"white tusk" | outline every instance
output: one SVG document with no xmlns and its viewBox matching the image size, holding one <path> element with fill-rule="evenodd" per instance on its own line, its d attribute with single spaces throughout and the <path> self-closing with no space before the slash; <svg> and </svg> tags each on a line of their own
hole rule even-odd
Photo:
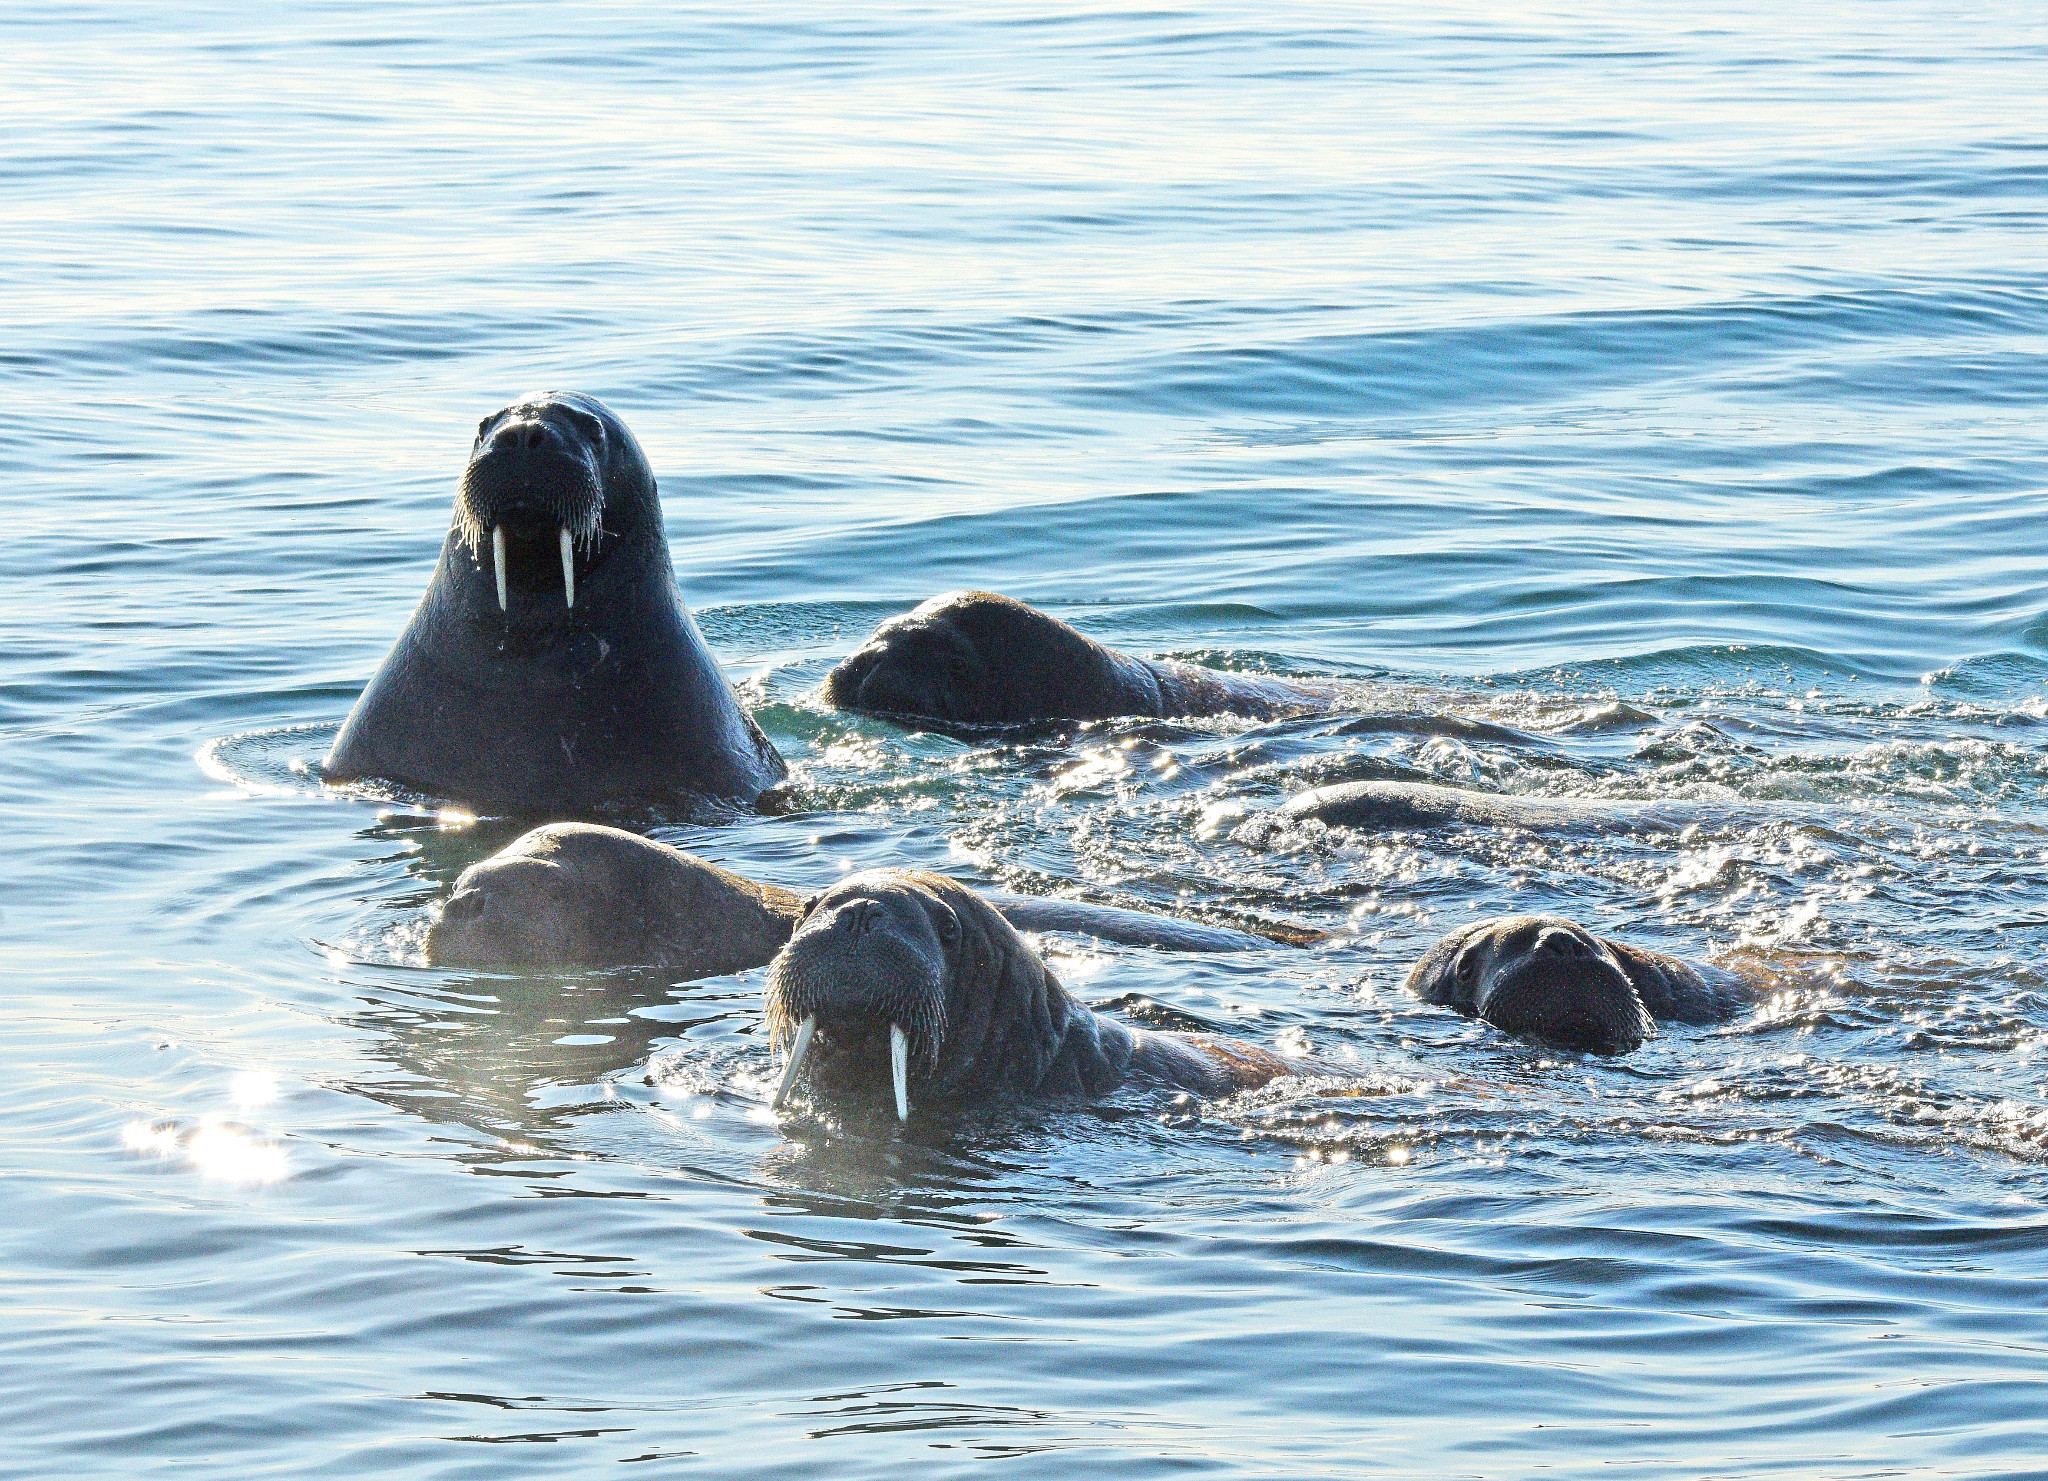
<svg viewBox="0 0 2048 1481">
<path fill-rule="evenodd" d="M 494 526 L 492 532 L 492 543 L 497 596 L 502 613 L 508 610 L 506 540 L 502 526 Z"/>
<path fill-rule="evenodd" d="M 890 1042 L 891 1066 L 896 1106 L 900 1122 L 907 1121 L 910 1110 L 907 1087 L 908 1040 L 904 1030 L 892 1022 Z"/>
<path fill-rule="evenodd" d="M 562 527 L 560 531 L 560 552 L 565 594 L 566 607 L 573 609 L 575 598 L 575 582 L 572 539 L 567 527 Z"/>
<path fill-rule="evenodd" d="M 793 1085 L 812 1041 L 816 1026 L 816 1014 L 805 1017 L 797 1031 L 788 1063 L 771 1105 L 773 1109 L 779 1110 Z"/>
</svg>

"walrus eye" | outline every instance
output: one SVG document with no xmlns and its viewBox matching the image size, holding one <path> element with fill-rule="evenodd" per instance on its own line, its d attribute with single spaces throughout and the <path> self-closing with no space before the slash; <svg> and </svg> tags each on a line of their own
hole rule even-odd
<svg viewBox="0 0 2048 1481">
<path fill-rule="evenodd" d="M 942 943 L 950 945 L 956 942 L 960 935 L 960 926 L 956 915 L 948 908 L 942 906 L 938 912 L 934 923 Z"/>
<path fill-rule="evenodd" d="M 807 917 L 813 912 L 823 897 L 822 893 L 814 893 L 803 901 L 801 906 L 802 916 Z"/>
<path fill-rule="evenodd" d="M 481 441 L 485 436 L 495 420 L 495 416 L 487 416 L 478 423 L 477 440 Z"/>
<path fill-rule="evenodd" d="M 1468 946 L 1460 955 L 1455 966 L 1455 975 L 1460 984 L 1469 985 L 1476 979 L 1477 964 L 1477 952 Z"/>
<path fill-rule="evenodd" d="M 603 420 L 577 407 L 563 405 L 562 410 L 570 422 L 590 441 L 602 448 L 607 439 Z"/>
</svg>

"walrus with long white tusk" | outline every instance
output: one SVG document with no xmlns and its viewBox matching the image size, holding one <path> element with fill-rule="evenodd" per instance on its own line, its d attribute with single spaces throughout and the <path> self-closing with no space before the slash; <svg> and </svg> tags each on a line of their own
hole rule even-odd
<svg viewBox="0 0 2048 1481">
<path fill-rule="evenodd" d="M 918 1105 L 957 1105 L 1000 1098 L 1094 1097 L 1135 1081 L 1214 1097 L 1320 1067 L 1294 1063 L 1244 1040 L 1148 1030 L 1102 1015 L 1076 1000 L 993 906 L 953 879 L 921 871 L 878 870 L 851 877 L 811 900 L 804 918 L 769 970 L 765 999 L 771 1037 L 792 1043 L 775 1103 L 779 1108 L 805 1075 L 814 1095 L 827 1099 L 885 1093 L 901 1121 Z"/>
<path fill-rule="evenodd" d="M 547 392 L 523 398 L 481 422 L 432 582 L 395 646 L 357 701 L 323 764 L 329 781 L 380 778 L 478 810 L 522 816 L 583 815 L 702 797 L 748 803 L 786 774 L 782 760 L 742 707 L 686 610 L 676 587 L 654 477 L 631 431 L 599 401 L 576 392 Z"/>
</svg>

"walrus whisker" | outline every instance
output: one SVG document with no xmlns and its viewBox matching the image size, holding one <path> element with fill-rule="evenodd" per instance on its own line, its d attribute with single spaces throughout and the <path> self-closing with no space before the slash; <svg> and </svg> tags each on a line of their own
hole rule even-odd
<svg viewBox="0 0 2048 1481">
<path fill-rule="evenodd" d="M 910 1109 L 907 1086 L 908 1039 L 901 1025 L 891 1023 L 890 1048 L 891 1068 L 895 1099 L 899 1122 L 907 1121 Z"/>
<path fill-rule="evenodd" d="M 780 1110 L 794 1083 L 810 1047 L 817 1024 L 817 1015 L 813 1013 L 806 1016 L 797 1030 L 790 1058 L 771 1104 L 772 1109 Z"/>
<path fill-rule="evenodd" d="M 564 525 L 560 530 L 559 538 L 560 556 L 564 581 L 565 603 L 567 608 L 573 609 L 575 602 L 575 581 L 572 536 L 568 527 Z"/>
<path fill-rule="evenodd" d="M 502 525 L 494 525 L 492 529 L 492 545 L 497 598 L 502 612 L 508 611 L 508 575 L 506 537 Z"/>
</svg>

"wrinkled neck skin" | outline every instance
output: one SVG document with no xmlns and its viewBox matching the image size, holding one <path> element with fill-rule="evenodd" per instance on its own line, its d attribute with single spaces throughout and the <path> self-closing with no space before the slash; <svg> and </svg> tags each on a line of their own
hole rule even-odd
<svg viewBox="0 0 2048 1481">
<path fill-rule="evenodd" d="M 976 981 L 976 973 L 954 970 L 946 997 L 946 1030 L 935 1061 L 911 1078 L 912 1102 L 975 1103 L 999 1096 L 1025 1100 L 1098 1098 L 1126 1085 L 1152 1085 L 1214 1097 L 1257 1086 L 1297 1068 L 1244 1041 L 1154 1031 L 1099 1014 L 1072 996 L 1042 959 L 1005 924 L 1002 932 L 967 933 L 962 943 L 986 962 L 1000 954 L 999 993 L 978 992 L 960 984 Z"/>
<path fill-rule="evenodd" d="M 1252 719 L 1269 719 L 1287 715 L 1328 710 L 1334 698 L 1328 689 L 1299 685 L 1262 675 L 1225 672 L 1173 661 L 1124 659 L 1144 666 L 1150 673 L 1159 694 L 1158 709 L 1147 712 L 1164 718 L 1229 714 Z"/>
<path fill-rule="evenodd" d="M 1077 1001 L 999 914 L 970 890 L 942 876 L 912 871 L 880 871 L 821 895 L 770 973 L 769 1014 L 778 1034 L 793 1031 L 807 1014 L 817 1016 L 817 1047 L 806 1060 L 813 1087 L 828 1098 L 888 1096 L 888 1025 L 899 1022 L 910 1038 L 909 1101 L 914 1105 L 966 1105 L 997 1099 L 1095 1098 L 1126 1084 L 1152 1084 L 1216 1097 L 1296 1071 L 1294 1067 L 1253 1045 L 1155 1032 L 1109 1019 Z M 888 953 L 834 945 L 827 933 L 842 929 L 835 914 L 859 904 L 864 883 L 880 879 L 899 906 L 909 886 L 959 926 L 956 938 L 924 934 Z"/>
<path fill-rule="evenodd" d="M 1623 969 L 1649 1014 L 1656 1020 L 1698 1026 L 1722 1022 L 1749 1006 L 1755 995 L 1738 975 L 1724 968 L 1641 948 L 1608 938 L 1602 938 Z"/>
</svg>

